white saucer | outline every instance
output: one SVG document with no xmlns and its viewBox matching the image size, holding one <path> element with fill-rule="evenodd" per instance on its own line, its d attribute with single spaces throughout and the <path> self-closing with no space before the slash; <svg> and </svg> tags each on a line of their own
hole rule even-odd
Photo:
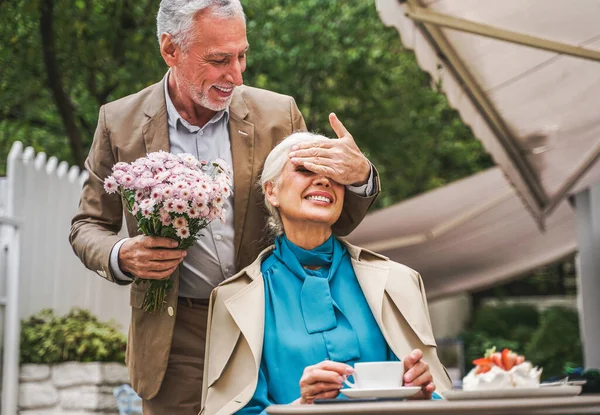
<svg viewBox="0 0 600 415">
<path fill-rule="evenodd" d="M 349 398 L 406 398 L 414 395 L 420 391 L 422 387 L 415 386 L 410 387 L 402 387 L 386 389 L 362 389 L 354 388 L 342 389 L 340 392 Z"/>
</svg>

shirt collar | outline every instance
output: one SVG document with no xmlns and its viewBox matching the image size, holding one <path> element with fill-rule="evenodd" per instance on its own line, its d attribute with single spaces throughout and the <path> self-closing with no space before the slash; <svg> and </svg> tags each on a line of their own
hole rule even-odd
<svg viewBox="0 0 600 415">
<path fill-rule="evenodd" d="M 164 80 L 164 89 L 168 120 L 168 125 L 173 128 L 177 129 L 178 122 L 190 132 L 194 132 L 200 130 L 200 127 L 192 125 L 190 123 L 183 119 L 174 106 L 168 91 L 168 79 L 172 70 L 169 69 L 166 74 Z M 229 106 L 225 109 L 216 113 L 206 125 L 217 123 L 224 117 L 225 122 L 227 123 L 229 119 Z"/>
</svg>

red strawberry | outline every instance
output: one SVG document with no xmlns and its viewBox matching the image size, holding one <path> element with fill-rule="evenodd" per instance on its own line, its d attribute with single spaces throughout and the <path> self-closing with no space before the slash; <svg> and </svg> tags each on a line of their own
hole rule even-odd
<svg viewBox="0 0 600 415">
<path fill-rule="evenodd" d="M 495 352 L 490 355 L 490 357 L 491 359 L 495 365 L 503 369 L 504 369 L 504 363 L 503 365 L 502 354 L 499 352 Z"/>
<path fill-rule="evenodd" d="M 522 355 L 518 355 L 516 361 L 516 365 L 522 364 L 525 361 L 525 357 Z"/>
<path fill-rule="evenodd" d="M 504 370 L 509 370 L 517 364 L 517 361 L 518 355 L 508 349 L 504 349 L 502 352 L 502 361 Z"/>
<path fill-rule="evenodd" d="M 490 371 L 494 364 L 493 361 L 492 362 L 490 358 L 480 358 L 473 361 L 473 364 L 476 365 L 476 369 L 475 374 L 485 373 L 489 371 Z"/>
</svg>

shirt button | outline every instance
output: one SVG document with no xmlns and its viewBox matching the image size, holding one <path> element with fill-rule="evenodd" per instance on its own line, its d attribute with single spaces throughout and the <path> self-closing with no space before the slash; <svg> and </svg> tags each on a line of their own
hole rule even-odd
<svg viewBox="0 0 600 415">
<path fill-rule="evenodd" d="M 215 236 L 215 240 L 220 241 L 223 239 L 221 235 L 219 235 L 219 234 Z"/>
<path fill-rule="evenodd" d="M 203 130 L 199 130 L 198 134 L 202 136 L 203 134 Z"/>
</svg>

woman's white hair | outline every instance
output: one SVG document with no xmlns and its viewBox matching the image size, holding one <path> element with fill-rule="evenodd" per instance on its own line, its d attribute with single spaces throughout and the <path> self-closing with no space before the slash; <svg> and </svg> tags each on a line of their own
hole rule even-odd
<svg viewBox="0 0 600 415">
<path fill-rule="evenodd" d="M 245 19 L 243 8 L 239 0 L 161 0 L 157 17 L 157 37 L 160 44 L 162 33 L 169 33 L 173 38 L 173 42 L 185 50 L 192 33 L 194 18 L 196 14 L 210 8 L 210 11 L 213 16 L 224 18 L 232 18 L 240 16 Z"/>
<path fill-rule="evenodd" d="M 283 234 L 283 224 L 278 209 L 271 204 L 266 196 L 265 189 L 265 185 L 270 181 L 275 188 L 280 185 L 279 179 L 284 168 L 289 159 L 288 154 L 290 150 L 294 145 L 305 142 L 323 141 L 331 139 L 327 137 L 308 132 L 296 132 L 287 137 L 271 150 L 265 161 L 262 174 L 259 183 L 262 191 L 265 196 L 264 201 L 265 206 L 269 214 L 269 218 L 267 222 L 267 227 L 272 235 L 278 236 Z"/>
</svg>

